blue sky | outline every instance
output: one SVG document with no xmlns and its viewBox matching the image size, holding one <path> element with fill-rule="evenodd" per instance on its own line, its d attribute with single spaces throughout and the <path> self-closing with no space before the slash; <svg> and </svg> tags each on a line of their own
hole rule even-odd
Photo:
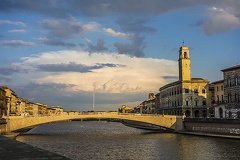
<svg viewBox="0 0 240 160">
<path fill-rule="evenodd" d="M 183 42 L 190 48 L 191 65 L 192 77 L 199 77 L 207 79 L 211 82 L 224 78 L 220 70 L 239 64 L 240 36 L 240 0 L 234 0 L 191 0 L 174 0 L 170 1 L 160 0 L 78 0 L 43 0 L 39 1 L 25 0 L 0 0 L 0 85 L 7 86 L 16 92 L 19 97 L 25 98 L 29 101 L 61 106 L 66 110 L 91 110 L 93 90 L 95 90 L 95 110 L 116 110 L 124 104 L 134 107 L 141 102 L 146 100 L 149 92 L 157 93 L 159 88 L 168 83 L 178 80 L 178 51 Z"/>
</svg>

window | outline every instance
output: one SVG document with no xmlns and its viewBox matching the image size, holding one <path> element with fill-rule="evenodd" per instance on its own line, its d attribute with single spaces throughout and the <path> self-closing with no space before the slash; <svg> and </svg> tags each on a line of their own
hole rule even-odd
<svg viewBox="0 0 240 160">
<path fill-rule="evenodd" d="M 229 92 L 228 97 L 228 102 L 231 102 L 231 94 Z"/>
<path fill-rule="evenodd" d="M 229 77 L 227 80 L 227 85 L 228 87 L 231 86 L 231 79 Z"/>
<path fill-rule="evenodd" d="M 235 80 L 235 85 L 238 85 L 238 77 L 236 75 Z"/>
<path fill-rule="evenodd" d="M 218 90 L 218 85 L 216 88 L 217 92 Z"/>
<path fill-rule="evenodd" d="M 206 99 L 203 99 L 202 104 L 204 106 L 206 106 Z"/>
<path fill-rule="evenodd" d="M 202 92 L 202 93 L 206 93 L 206 91 L 203 87 Z"/>
<path fill-rule="evenodd" d="M 221 91 L 223 91 L 223 84 L 221 87 Z"/>
<path fill-rule="evenodd" d="M 194 93 L 198 93 L 198 89 L 194 89 Z"/>
<path fill-rule="evenodd" d="M 186 100 L 186 106 L 188 106 L 188 100 Z"/>
<path fill-rule="evenodd" d="M 189 89 L 185 89 L 185 93 L 189 93 Z"/>
<path fill-rule="evenodd" d="M 184 52 L 184 58 L 187 58 L 187 52 Z"/>
<path fill-rule="evenodd" d="M 198 106 L 198 99 L 195 99 L 195 106 Z"/>
</svg>

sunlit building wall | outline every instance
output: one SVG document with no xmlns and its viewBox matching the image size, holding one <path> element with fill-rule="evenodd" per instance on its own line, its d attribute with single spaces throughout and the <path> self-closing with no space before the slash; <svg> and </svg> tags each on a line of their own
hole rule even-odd
<svg viewBox="0 0 240 160">
<path fill-rule="evenodd" d="M 222 70 L 224 78 L 224 99 L 226 103 L 225 105 L 226 111 L 225 110 L 226 118 L 240 118 L 240 65 L 236 65 Z"/>
<path fill-rule="evenodd" d="M 191 78 L 190 54 L 188 46 L 183 45 L 179 51 L 179 58 L 178 62 L 179 66 L 179 80 L 166 85 L 160 88 L 159 91 L 160 106 L 158 106 L 158 113 L 162 114 L 177 115 L 182 115 L 194 117 L 205 117 L 210 116 L 210 112 L 212 112 L 210 106 L 210 102 L 208 98 L 208 87 L 209 81 L 205 79 L 199 78 Z"/>
</svg>

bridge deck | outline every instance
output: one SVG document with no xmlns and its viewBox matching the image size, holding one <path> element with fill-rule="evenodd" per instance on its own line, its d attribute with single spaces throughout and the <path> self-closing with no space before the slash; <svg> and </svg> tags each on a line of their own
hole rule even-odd
<svg viewBox="0 0 240 160">
<path fill-rule="evenodd" d="M 181 128 L 182 118 L 180 117 L 169 115 L 158 115 L 148 114 L 144 115 L 140 114 L 119 114 L 116 112 L 109 112 L 111 113 L 105 112 L 96 112 L 89 114 L 69 115 L 48 116 L 31 117 L 27 117 L 17 116 L 7 117 L 7 122 L 6 131 L 9 132 L 23 128 L 42 124 L 47 123 L 59 121 L 73 120 L 76 119 L 117 119 L 128 120 L 147 123 L 171 129 Z"/>
</svg>

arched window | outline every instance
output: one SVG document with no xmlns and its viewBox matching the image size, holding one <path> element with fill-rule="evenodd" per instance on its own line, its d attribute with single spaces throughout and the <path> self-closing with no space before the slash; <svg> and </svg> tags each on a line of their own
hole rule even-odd
<svg viewBox="0 0 240 160">
<path fill-rule="evenodd" d="M 207 117 L 207 112 L 208 111 L 204 110 L 202 112 L 202 117 Z"/>
<path fill-rule="evenodd" d="M 204 98 L 202 102 L 202 105 L 205 106 L 206 106 L 206 99 Z"/>
<path fill-rule="evenodd" d="M 187 52 L 184 52 L 184 58 L 189 58 L 187 56 Z"/>
<path fill-rule="evenodd" d="M 188 117 L 190 117 L 190 111 L 188 110 L 185 111 L 185 116 Z"/>
<path fill-rule="evenodd" d="M 223 109 L 221 108 L 219 108 L 219 117 L 222 118 L 223 118 Z"/>
<path fill-rule="evenodd" d="M 237 114 L 237 118 L 240 118 L 240 111 L 238 111 Z"/>
<path fill-rule="evenodd" d="M 232 113 L 233 112 L 229 111 L 229 115 L 228 118 L 232 118 Z"/>
<path fill-rule="evenodd" d="M 195 106 L 198 106 L 198 99 L 197 98 L 193 101 L 195 102 Z"/>
<path fill-rule="evenodd" d="M 195 117 L 199 117 L 199 111 L 197 109 L 194 114 L 195 114 Z"/>
</svg>

